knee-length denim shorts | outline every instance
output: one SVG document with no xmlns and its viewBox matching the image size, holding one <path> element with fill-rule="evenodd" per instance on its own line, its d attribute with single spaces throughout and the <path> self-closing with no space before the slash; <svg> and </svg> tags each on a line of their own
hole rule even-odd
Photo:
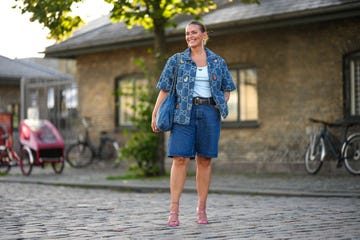
<svg viewBox="0 0 360 240">
<path fill-rule="evenodd" d="M 188 125 L 174 124 L 169 137 L 168 146 L 168 156 L 170 157 L 179 156 L 194 159 L 196 155 L 211 158 L 216 158 L 218 155 L 218 143 L 220 134 L 221 122 L 221 117 L 218 109 L 213 106 L 215 105 L 205 104 L 200 105 L 193 105 L 191 113 L 190 124 Z"/>
</svg>

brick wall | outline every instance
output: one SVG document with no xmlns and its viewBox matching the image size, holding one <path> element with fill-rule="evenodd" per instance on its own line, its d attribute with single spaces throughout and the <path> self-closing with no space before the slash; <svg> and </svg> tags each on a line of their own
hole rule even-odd
<svg viewBox="0 0 360 240">
<path fill-rule="evenodd" d="M 3 111 L 7 112 L 6 105 L 7 107 L 10 103 L 11 104 L 19 103 L 20 95 L 19 87 L 17 86 L 10 86 L 3 85 L 0 89 L 0 107 L 3 109 L 0 109 L 2 111 Z"/>
<path fill-rule="evenodd" d="M 263 30 L 236 33 L 232 32 L 225 36 L 210 37 L 208 47 L 225 58 L 228 64 L 249 64 L 256 67 L 258 76 L 259 127 L 253 128 L 223 129 L 221 133 L 219 158 L 214 161 L 215 170 L 261 172 L 303 172 L 303 157 L 307 138 L 304 130 L 308 125 L 307 118 L 312 117 L 330 120 L 343 118 L 343 95 L 342 58 L 345 53 L 360 49 L 360 18 L 355 19 Z M 113 92 L 116 78 L 141 71 L 134 66 L 132 61 L 133 57 L 144 57 L 151 61 L 151 55 L 143 48 L 126 49 L 83 56 L 78 59 L 79 101 L 81 114 L 92 117 L 94 125 L 98 130 L 105 129 L 110 130 L 114 129 L 115 102 Z M 170 44 L 170 54 L 183 50 L 186 46 L 185 41 Z M 117 136 L 121 138 L 121 132 Z"/>
</svg>

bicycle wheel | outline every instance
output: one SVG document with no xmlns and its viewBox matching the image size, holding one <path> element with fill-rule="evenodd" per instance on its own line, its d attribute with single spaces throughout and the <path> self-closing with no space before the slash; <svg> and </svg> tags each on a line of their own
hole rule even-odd
<svg viewBox="0 0 360 240">
<path fill-rule="evenodd" d="M 94 155 L 92 150 L 88 144 L 81 143 L 77 143 L 77 144 L 70 145 L 67 151 L 66 152 L 66 160 L 69 164 L 71 167 L 78 168 L 85 167 L 91 164 L 93 160 Z"/>
<path fill-rule="evenodd" d="M 322 166 L 326 151 L 325 148 L 325 144 L 323 138 L 317 139 L 319 138 L 317 138 L 310 142 L 310 143 L 307 148 L 305 155 L 305 163 L 306 171 L 310 174 L 315 174 L 320 170 L 321 166 Z"/>
<path fill-rule="evenodd" d="M 356 134 L 349 137 L 342 150 L 342 152 L 344 159 L 345 166 L 346 168 L 351 174 L 358 175 L 360 174 L 360 134 Z"/>
<path fill-rule="evenodd" d="M 5 174 L 9 172 L 11 168 L 10 162 L 0 156 L 0 174 Z"/>
<path fill-rule="evenodd" d="M 33 165 L 32 162 L 32 155 L 31 150 L 23 148 L 21 150 L 20 164 L 20 168 L 23 175 L 28 176 L 31 174 Z"/>
<path fill-rule="evenodd" d="M 112 140 L 107 140 L 103 142 L 99 149 L 99 155 L 101 160 L 104 160 L 110 162 L 114 162 L 118 159 L 119 153 L 119 147 L 117 142 Z"/>
<path fill-rule="evenodd" d="M 58 159 L 57 161 L 51 162 L 52 167 L 55 173 L 57 174 L 61 174 L 64 168 L 64 160 L 62 159 Z"/>
</svg>

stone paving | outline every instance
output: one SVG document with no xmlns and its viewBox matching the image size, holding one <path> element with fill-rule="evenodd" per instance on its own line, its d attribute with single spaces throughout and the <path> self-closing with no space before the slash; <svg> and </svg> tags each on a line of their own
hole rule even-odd
<svg viewBox="0 0 360 240">
<path fill-rule="evenodd" d="M 213 175 L 211 190 L 208 201 L 208 209 L 209 225 L 196 225 L 196 193 L 194 176 L 189 176 L 180 206 L 180 226 L 173 228 L 166 226 L 169 201 L 168 177 L 142 180 L 106 180 L 107 176 L 123 174 L 119 169 L 101 169 L 97 168 L 73 169 L 67 167 L 61 175 L 55 175 L 51 169 L 35 168 L 29 177 L 22 176 L 18 168 L 13 168 L 8 176 L 0 176 L 0 239 L 165 239 L 314 239 L 360 239 L 360 185 L 358 177 L 347 175 L 335 177 L 322 176 L 256 175 Z"/>
<path fill-rule="evenodd" d="M 196 225 L 196 193 L 183 193 L 180 210 L 180 227 L 167 227 L 169 193 L 140 193 L 105 190 L 31 184 L 11 183 L 0 183 L 0 233 L 1 239 L 153 239 L 280 239 L 360 239 L 360 198 L 293 197 L 236 195 L 210 193 L 208 205 L 208 214 L 210 225 Z"/>
<path fill-rule="evenodd" d="M 347 174 L 336 176 L 313 175 L 267 174 L 221 174 L 214 172 L 212 176 L 212 180 L 210 190 L 212 193 L 233 194 L 247 194 L 256 195 L 318 197 L 356 197 L 360 198 L 360 176 L 354 176 Z M 114 169 L 90 165 L 90 167 L 81 169 L 74 169 L 67 166 L 62 174 L 55 174 L 50 167 L 43 169 L 36 166 L 30 176 L 22 176 L 19 167 L 12 168 L 10 172 L 7 176 L 0 177 L 0 182 L 38 183 L 49 185 L 73 186 L 104 189 L 104 188 L 124 191 L 147 192 L 169 192 L 169 177 L 158 178 L 154 179 L 126 180 L 108 180 L 108 176 L 117 176 L 126 174 L 124 170 L 120 168 Z M 187 178 L 184 191 L 192 193 L 196 191 L 195 177 L 190 168 L 190 174 Z"/>
</svg>

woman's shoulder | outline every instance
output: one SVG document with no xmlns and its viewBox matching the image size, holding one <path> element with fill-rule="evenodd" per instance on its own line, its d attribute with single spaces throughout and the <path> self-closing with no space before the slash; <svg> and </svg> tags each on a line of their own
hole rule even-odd
<svg viewBox="0 0 360 240">
<path fill-rule="evenodd" d="M 208 58 L 216 58 L 220 60 L 224 60 L 220 55 L 214 52 L 208 48 L 206 48 L 206 50 Z"/>
<path fill-rule="evenodd" d="M 222 57 L 211 50 L 207 48 L 206 49 L 208 61 L 210 61 L 222 63 L 226 63 L 224 59 Z"/>
</svg>

